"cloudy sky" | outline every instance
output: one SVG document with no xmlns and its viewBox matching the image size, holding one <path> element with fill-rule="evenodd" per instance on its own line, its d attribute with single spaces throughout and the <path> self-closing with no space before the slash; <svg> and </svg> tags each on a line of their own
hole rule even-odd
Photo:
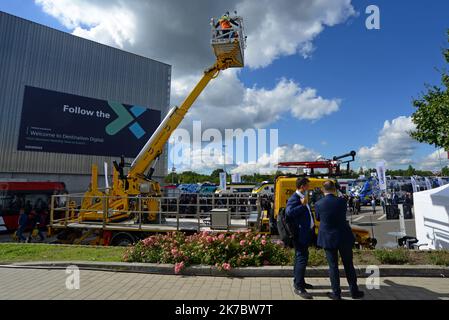
<svg viewBox="0 0 449 320">
<path fill-rule="evenodd" d="M 414 142 L 407 133 L 414 128 L 409 116 L 414 112 L 410 101 L 424 91 L 424 83 L 439 84 L 439 75 L 435 68 L 444 66 L 440 48 L 446 45 L 446 31 L 449 27 L 447 16 L 449 2 L 444 0 L 419 1 L 397 0 L 354 1 L 348 0 L 233 0 L 224 2 L 204 0 L 0 0 L 0 10 L 79 36 L 158 60 L 172 65 L 172 105 L 179 104 L 197 82 L 204 69 L 212 64 L 214 59 L 209 43 L 209 20 L 225 12 L 237 10 L 238 14 L 244 17 L 247 36 L 246 65 L 242 70 L 227 70 L 210 84 L 192 108 L 182 127 L 190 129 L 194 120 L 201 120 L 203 129 L 263 128 L 279 130 L 279 148 L 261 156 L 257 163 L 241 163 L 234 171 L 247 172 L 263 169 L 275 154 L 282 160 L 313 160 L 320 155 L 330 157 L 354 150 L 358 152 L 357 166 L 374 167 L 377 160 L 385 160 L 391 169 L 411 165 L 425 169 L 437 169 L 441 163 L 447 164 L 447 154 L 437 151 L 434 147 Z M 372 3 L 380 8 L 381 30 L 368 30 L 365 25 L 366 9 Z M 210 160 L 206 169 L 212 169 L 223 157 L 217 153 L 215 159 Z"/>
</svg>

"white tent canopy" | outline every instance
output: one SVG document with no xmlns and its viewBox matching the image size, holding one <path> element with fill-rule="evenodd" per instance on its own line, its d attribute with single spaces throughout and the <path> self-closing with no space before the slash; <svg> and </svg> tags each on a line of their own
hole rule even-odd
<svg viewBox="0 0 449 320">
<path fill-rule="evenodd" d="M 419 244 L 427 244 L 420 247 L 422 249 L 449 249 L 449 185 L 445 185 L 438 188 L 420 192 L 413 193 L 415 217 L 416 236 L 419 241 Z"/>
</svg>

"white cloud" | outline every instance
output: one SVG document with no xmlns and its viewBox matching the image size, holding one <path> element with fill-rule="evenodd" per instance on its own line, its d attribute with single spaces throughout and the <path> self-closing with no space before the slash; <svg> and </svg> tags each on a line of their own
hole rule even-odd
<svg viewBox="0 0 449 320">
<path fill-rule="evenodd" d="M 232 171 L 232 173 L 251 174 L 257 173 L 264 174 L 273 174 L 278 170 L 276 166 L 279 162 L 306 161 L 315 161 L 319 155 L 318 153 L 303 146 L 298 144 L 290 146 L 291 145 L 280 146 L 274 150 L 271 154 L 265 154 L 256 161 L 258 162 L 239 163 Z"/>
<path fill-rule="evenodd" d="M 367 166 L 374 167 L 377 160 L 385 160 L 388 166 L 406 165 L 414 163 L 413 162 L 412 158 L 419 144 L 414 139 L 410 137 L 409 132 L 414 130 L 416 128 L 412 121 L 411 117 L 402 116 L 390 121 L 385 121 L 384 125 L 381 131 L 380 131 L 377 143 L 370 147 L 365 146 L 360 149 L 358 153 L 360 160 L 365 161 L 370 161 Z"/>
<path fill-rule="evenodd" d="M 302 145 L 297 144 L 289 145 L 277 146 L 270 152 L 262 154 L 258 157 L 255 155 L 248 155 L 246 160 L 238 162 L 239 155 L 229 153 L 230 144 L 225 153 L 227 171 L 232 173 L 251 174 L 257 173 L 264 174 L 273 174 L 278 170 L 277 164 L 281 162 L 300 161 L 315 161 L 320 155 L 316 151 L 309 149 Z M 173 141 L 171 138 L 170 143 L 171 149 L 169 155 L 170 170 L 174 159 L 176 168 L 178 172 L 189 171 L 194 171 L 204 173 L 209 173 L 215 169 L 219 168 L 223 168 L 223 152 L 222 143 L 208 142 L 201 147 L 196 148 L 190 143 L 186 141 L 182 142 L 177 141 L 175 145 L 175 149 L 173 149 Z M 247 150 L 245 154 L 251 151 Z M 286 172 L 291 170 L 282 170 Z M 248 159 L 255 159 L 254 161 Z"/>
<path fill-rule="evenodd" d="M 246 32 L 248 36 L 247 64 L 253 68 L 265 67 L 279 57 L 299 53 L 307 56 L 313 49 L 312 41 L 321 33 L 326 26 L 333 26 L 343 22 L 356 13 L 349 0 L 321 0 L 317 1 L 303 0 L 231 0 L 224 2 L 201 0 L 178 1 L 148 0 L 35 0 L 45 12 L 53 16 L 69 29 L 74 29 L 75 34 L 91 39 L 126 48 L 172 64 L 177 68 L 196 70 L 201 66 L 206 67 L 207 61 L 211 61 L 211 52 L 208 41 L 210 35 L 209 18 L 221 15 L 224 11 L 238 9 L 238 14 L 244 17 Z"/>
<path fill-rule="evenodd" d="M 104 1 L 101 6 L 92 1 L 80 0 L 76 1 L 62 0 L 55 1 L 51 0 L 35 0 L 36 3 L 42 6 L 44 12 L 56 18 L 67 28 L 73 30 L 73 34 L 82 37 L 103 43 L 116 46 L 120 48 L 124 48 L 126 44 L 135 45 L 136 23 L 136 15 L 127 7 L 125 2 L 121 1 Z"/>
<path fill-rule="evenodd" d="M 172 105 L 180 103 L 198 81 L 202 71 L 213 63 L 214 58 L 209 42 L 210 33 L 209 20 L 227 11 L 238 10 L 238 14 L 244 17 L 246 31 L 248 38 L 248 47 L 245 54 L 247 67 L 256 68 L 266 67 L 279 57 L 296 54 L 309 55 L 313 50 L 313 41 L 325 28 L 343 22 L 355 13 L 350 0 L 322 0 L 318 1 L 300 0 L 232 0 L 225 2 L 198 0 L 183 1 L 139 0 L 34 0 L 48 14 L 56 18 L 76 35 L 149 57 L 172 65 Z M 340 99 L 327 99 L 317 95 L 316 89 L 304 87 L 293 81 L 282 79 L 272 89 L 260 88 L 246 88 L 239 78 L 237 70 L 228 70 L 220 75 L 218 79 L 213 80 L 192 109 L 188 119 L 200 119 L 207 127 L 231 128 L 267 125 L 277 120 L 282 116 L 290 114 L 299 120 L 316 120 L 339 110 Z"/>
<path fill-rule="evenodd" d="M 419 169 L 433 171 L 439 171 L 444 167 L 449 165 L 448 153 L 443 149 L 438 149 L 427 156 L 421 160 L 419 165 Z"/>
<path fill-rule="evenodd" d="M 242 83 L 238 80 L 236 72 L 230 71 L 222 74 L 220 79 L 210 84 L 191 110 L 187 119 L 202 120 L 204 127 L 225 128 L 237 128 L 260 127 L 268 125 L 278 120 L 283 116 L 290 115 L 299 120 L 317 120 L 332 113 L 338 111 L 341 103 L 340 99 L 326 99 L 318 95 L 315 89 L 309 88 L 303 88 L 293 80 L 281 79 L 274 88 L 269 89 L 263 88 L 245 88 Z M 173 85 L 177 93 L 174 99 L 175 103 L 181 103 L 182 98 L 190 91 L 188 80 L 174 80 Z"/>
<path fill-rule="evenodd" d="M 345 21 L 355 13 L 350 0 L 323 0 L 317 1 L 279 0 L 275 1 L 269 0 L 256 0 L 250 1 L 246 0 L 238 3 L 236 7 L 241 15 L 246 18 L 246 24 L 248 31 L 248 48 L 246 55 L 249 66 L 253 68 L 265 67 L 281 56 L 293 55 L 299 53 L 306 57 L 310 55 L 314 48 L 312 41 L 321 33 L 326 26 L 332 26 Z"/>
<path fill-rule="evenodd" d="M 223 154 L 220 149 L 216 149 L 215 152 L 207 152 L 210 150 L 204 149 L 193 149 L 186 147 L 183 151 L 183 162 L 174 165 L 176 166 L 178 172 L 189 171 L 193 171 L 201 173 L 209 173 L 214 170 L 219 168 L 223 168 Z M 230 163 L 233 161 L 229 154 L 226 154 L 226 162 L 228 168 Z"/>
</svg>

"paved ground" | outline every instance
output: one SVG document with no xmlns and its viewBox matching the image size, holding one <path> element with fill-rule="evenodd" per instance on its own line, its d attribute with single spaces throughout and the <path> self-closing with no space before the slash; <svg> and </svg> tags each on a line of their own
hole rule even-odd
<svg viewBox="0 0 449 320">
<path fill-rule="evenodd" d="M 348 219 L 354 226 L 358 226 L 366 229 L 370 231 L 374 230 L 374 236 L 378 241 L 377 248 L 392 248 L 397 247 L 397 237 L 388 234 L 391 232 L 400 232 L 400 227 L 399 220 L 387 220 L 386 215 L 382 213 L 382 208 L 378 206 L 375 214 L 373 216 L 371 207 L 367 207 L 362 207 L 362 212 L 358 215 L 348 215 Z M 416 236 L 415 219 L 405 220 L 406 231 L 408 236 Z"/>
<path fill-rule="evenodd" d="M 212 277 L 194 277 L 91 271 L 80 270 L 80 290 L 67 290 L 66 281 L 69 275 L 63 270 L 14 269 L 0 268 L 0 299 L 120 299 L 198 299 L 211 300 L 216 299 L 231 300 L 242 299 L 283 300 L 300 299 L 292 290 L 292 279 L 286 278 L 234 278 Z M 360 279 L 361 289 L 365 290 L 367 299 L 380 299 L 449 300 L 449 279 L 433 278 L 382 278 L 380 289 L 376 290 L 366 290 L 364 279 Z M 330 289 L 328 279 L 320 278 L 312 278 L 306 280 L 317 288 L 309 292 L 314 293 L 315 299 L 327 299 L 326 294 Z M 344 298 L 348 298 L 347 283 L 343 279 L 342 284 Z"/>
</svg>

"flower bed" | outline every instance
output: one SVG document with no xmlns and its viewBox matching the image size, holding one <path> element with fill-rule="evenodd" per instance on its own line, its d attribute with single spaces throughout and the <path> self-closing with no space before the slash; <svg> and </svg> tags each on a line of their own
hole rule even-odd
<svg viewBox="0 0 449 320">
<path fill-rule="evenodd" d="M 219 269 L 228 271 L 232 268 L 239 267 L 270 265 L 286 265 L 290 263 L 291 259 L 291 250 L 287 249 L 279 242 L 272 241 L 268 236 L 251 233 L 215 234 L 204 232 L 188 236 L 183 233 L 177 232 L 173 233 L 154 235 L 140 241 L 134 246 L 127 249 L 123 257 L 124 262 L 168 263 L 169 264 L 175 264 L 175 273 L 180 273 L 185 266 L 197 264 L 206 265 L 213 265 Z"/>
</svg>

